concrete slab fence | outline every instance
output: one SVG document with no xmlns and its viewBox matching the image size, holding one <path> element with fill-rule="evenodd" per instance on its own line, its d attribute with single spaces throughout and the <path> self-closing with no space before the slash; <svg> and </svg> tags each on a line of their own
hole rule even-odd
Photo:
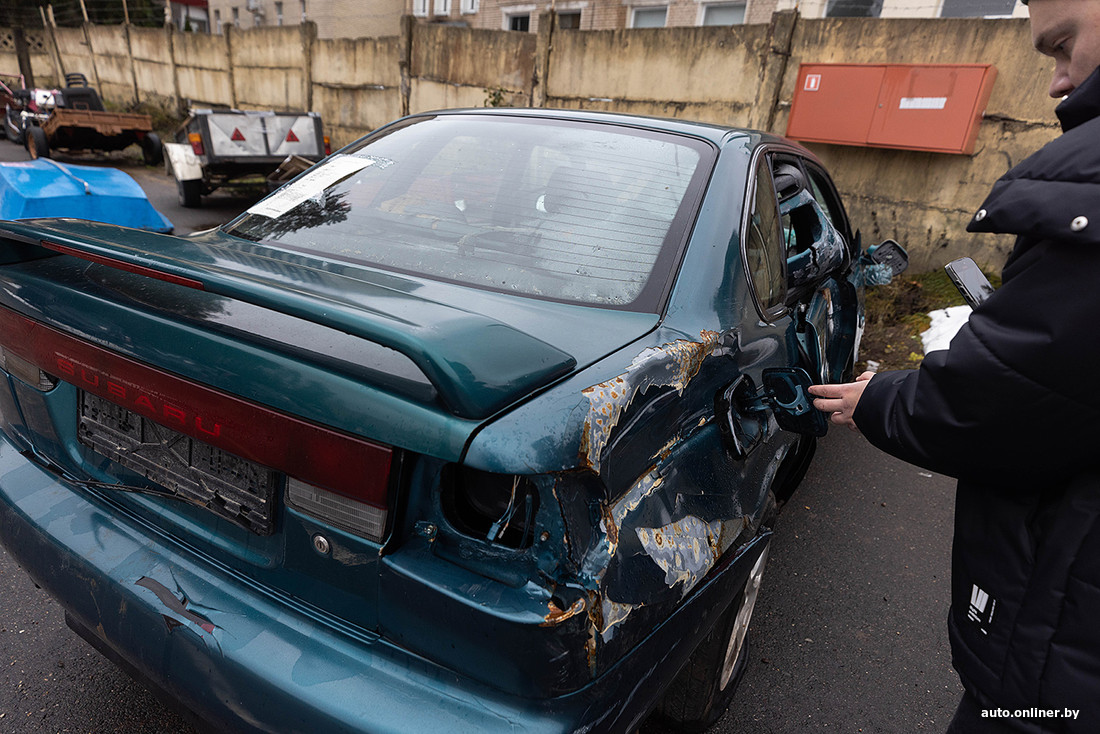
<svg viewBox="0 0 1100 734">
<path fill-rule="evenodd" d="M 1059 133 L 1052 102 L 1045 94 L 1052 66 L 1032 51 L 1027 20 L 939 19 L 806 19 L 791 11 L 776 14 L 764 25 L 592 31 L 556 30 L 551 12 L 542 17 L 534 34 L 422 24 L 406 16 L 396 38 L 319 39 L 313 24 L 242 31 L 229 27 L 223 35 L 184 33 L 177 30 L 113 26 L 24 30 L 25 57 L 39 86 L 56 85 L 66 72 L 83 72 L 108 102 L 122 108 L 151 103 L 183 114 L 189 106 L 225 106 L 243 109 L 312 110 L 320 114 L 336 148 L 404 114 L 450 107 L 519 106 L 590 109 L 692 119 L 785 133 L 800 63 L 983 63 L 996 65 L 999 74 L 972 156 L 815 144 L 809 146 L 832 171 L 866 244 L 893 236 L 909 249 L 914 271 L 926 271 L 967 253 L 986 267 L 999 268 L 1013 243 L 1006 237 L 966 235 L 963 228 L 998 176 Z M 13 29 L 0 29 L 0 73 L 17 73 L 20 67 Z"/>
</svg>

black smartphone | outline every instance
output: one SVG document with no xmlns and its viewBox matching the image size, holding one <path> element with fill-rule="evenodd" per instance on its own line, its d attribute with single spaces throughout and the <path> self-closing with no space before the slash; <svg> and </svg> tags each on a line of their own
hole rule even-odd
<svg viewBox="0 0 1100 734">
<path fill-rule="evenodd" d="M 990 296 L 995 291 L 989 281 L 976 264 L 970 257 L 963 257 L 950 262 L 945 266 L 945 270 L 951 280 L 972 308 L 976 308 Z"/>
</svg>

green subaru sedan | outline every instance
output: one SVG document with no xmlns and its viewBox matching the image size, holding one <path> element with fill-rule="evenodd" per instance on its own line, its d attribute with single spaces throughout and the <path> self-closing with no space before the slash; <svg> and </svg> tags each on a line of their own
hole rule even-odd
<svg viewBox="0 0 1100 734">
<path fill-rule="evenodd" d="M 98 650 L 214 730 L 249 732 L 631 732 L 650 715 L 678 728 L 702 730 L 721 717 L 746 666 L 746 635 L 778 513 L 803 475 L 826 423 L 810 403 L 807 386 L 851 376 L 862 329 L 863 287 L 904 267 L 904 252 L 891 242 L 863 253 L 830 177 L 810 152 L 780 137 L 711 125 L 594 113 L 536 110 L 468 110 L 419 114 L 396 121 L 330 156 L 218 229 L 181 238 L 68 218 L 0 223 L 0 540 L 22 567 L 64 607 L 69 624 Z"/>
</svg>

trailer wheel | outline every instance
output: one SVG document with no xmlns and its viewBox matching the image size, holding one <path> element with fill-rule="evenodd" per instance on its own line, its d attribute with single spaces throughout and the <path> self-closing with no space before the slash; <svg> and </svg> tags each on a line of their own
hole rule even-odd
<svg viewBox="0 0 1100 734">
<path fill-rule="evenodd" d="M 199 208 L 201 205 L 202 179 L 182 180 L 177 180 L 178 199 L 181 206 L 187 208 Z"/>
<path fill-rule="evenodd" d="M 31 126 L 26 131 L 26 148 L 32 159 L 45 158 L 50 158 L 50 151 L 48 141 L 44 130 L 38 126 Z"/>
<path fill-rule="evenodd" d="M 145 135 L 141 142 L 144 164 L 151 166 L 158 166 L 164 161 L 163 146 L 159 136 L 155 133 L 150 132 Z"/>
</svg>

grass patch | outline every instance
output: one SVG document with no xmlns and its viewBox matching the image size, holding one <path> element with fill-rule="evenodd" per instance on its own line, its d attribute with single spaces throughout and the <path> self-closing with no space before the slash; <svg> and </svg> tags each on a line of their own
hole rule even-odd
<svg viewBox="0 0 1100 734">
<path fill-rule="evenodd" d="M 857 367 L 857 372 L 865 367 L 867 359 L 878 362 L 880 370 L 908 369 L 918 366 L 924 354 L 920 334 L 930 327 L 930 311 L 962 305 L 966 302 L 942 269 L 929 272 L 911 275 L 904 273 L 885 286 L 869 287 L 866 292 L 866 320 L 864 333 L 860 348 L 861 363 Z M 986 272 L 994 288 L 1000 285 L 1000 275 Z"/>
</svg>

